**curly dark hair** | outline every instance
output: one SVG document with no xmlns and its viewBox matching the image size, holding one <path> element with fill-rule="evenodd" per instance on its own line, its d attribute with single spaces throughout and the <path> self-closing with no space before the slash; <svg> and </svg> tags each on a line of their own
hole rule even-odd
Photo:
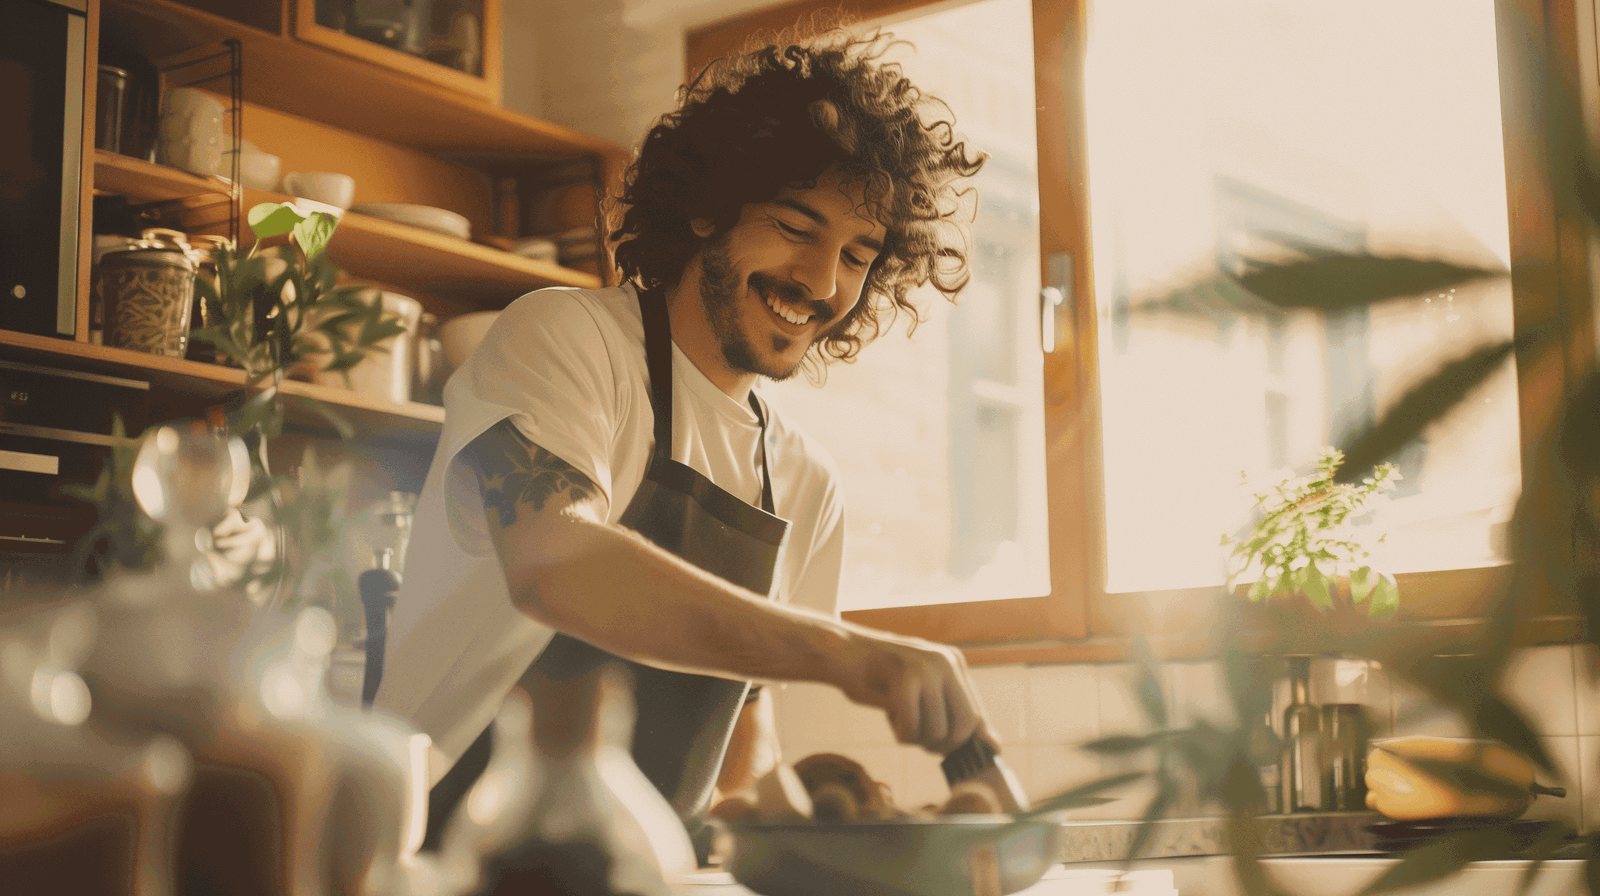
<svg viewBox="0 0 1600 896">
<path fill-rule="evenodd" d="M 908 293 L 927 282 L 952 301 L 968 279 L 970 188 L 960 184 L 979 170 L 986 158 L 957 136 L 947 105 L 915 88 L 897 65 L 880 61 L 895 40 L 884 31 L 861 37 L 835 28 L 820 36 L 780 42 L 714 62 L 678 94 L 678 108 L 662 116 L 646 135 L 624 177 L 623 190 L 610 209 L 612 256 L 623 277 L 648 290 L 675 287 L 694 254 L 706 242 L 690 229 L 695 218 L 714 222 L 712 240 L 735 225 L 744 205 L 769 201 L 786 187 L 812 188 L 824 172 L 837 168 L 843 182 L 863 187 L 863 212 L 886 227 L 884 248 L 869 270 L 862 298 L 828 335 L 813 346 L 818 364 L 851 359 L 904 310 L 914 328 L 921 315 Z"/>
</svg>

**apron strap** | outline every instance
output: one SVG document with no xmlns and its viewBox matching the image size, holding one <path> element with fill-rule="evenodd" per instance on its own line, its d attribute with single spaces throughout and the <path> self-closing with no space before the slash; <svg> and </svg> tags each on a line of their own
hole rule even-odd
<svg viewBox="0 0 1600 896">
<path fill-rule="evenodd" d="M 763 403 L 752 390 L 748 397 L 750 405 L 755 413 L 760 425 L 760 432 L 762 453 L 761 460 L 762 494 L 762 509 L 769 514 L 776 515 L 768 463 L 770 448 L 767 437 L 766 415 Z"/>
<path fill-rule="evenodd" d="M 647 367 L 652 398 L 656 455 L 670 459 L 671 449 L 673 394 L 671 335 L 669 317 L 664 295 L 658 291 L 641 291 L 637 294 L 644 325 Z"/>
<path fill-rule="evenodd" d="M 642 291 L 637 292 L 645 333 L 646 356 L 654 421 L 655 455 L 670 460 L 671 448 L 673 397 L 672 361 L 670 320 L 664 296 L 660 291 Z M 769 514 L 776 515 L 768 463 L 770 448 L 767 438 L 766 415 L 763 403 L 752 390 L 748 399 L 760 426 L 761 447 L 762 509 Z"/>
</svg>

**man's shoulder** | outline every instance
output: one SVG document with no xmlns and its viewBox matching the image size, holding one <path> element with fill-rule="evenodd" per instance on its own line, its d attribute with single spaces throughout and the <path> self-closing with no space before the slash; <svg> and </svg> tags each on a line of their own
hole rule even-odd
<svg viewBox="0 0 1600 896">
<path fill-rule="evenodd" d="M 547 325 L 552 322 L 573 322 L 588 317 L 603 326 L 625 325 L 631 319 L 638 321 L 639 315 L 631 289 L 623 287 L 580 288 L 576 287 L 547 287 L 524 294 L 505 308 L 501 315 L 517 326 L 532 326 Z"/>
</svg>

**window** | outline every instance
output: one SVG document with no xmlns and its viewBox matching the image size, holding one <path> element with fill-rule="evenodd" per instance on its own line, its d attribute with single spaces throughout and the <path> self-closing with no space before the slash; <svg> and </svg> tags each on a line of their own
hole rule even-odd
<svg viewBox="0 0 1600 896">
<path fill-rule="evenodd" d="M 1260 474 L 1301 464 L 1385 407 L 1412 379 L 1446 357 L 1518 325 L 1559 318 L 1570 328 L 1565 357 L 1545 367 L 1508 369 L 1402 459 L 1406 488 L 1373 525 L 1386 532 L 1402 587 L 1402 612 L 1429 617 L 1472 616 L 1474 595 L 1498 573 L 1506 517 L 1564 374 L 1594 360 L 1593 308 L 1560 297 L 1589 295 L 1587 232 L 1559 210 L 1545 165 L 1549 138 L 1533 96 L 1546 89 L 1529 63 L 1499 45 L 1525 4 L 1432 1 L 1394 5 L 1365 0 L 1335 8 L 1280 0 L 1085 3 L 1081 0 L 1033 0 L 1031 12 L 1037 141 L 1038 278 L 1009 288 L 1019 299 L 979 320 L 946 316 L 963 340 L 919 383 L 945 392 L 972 445 L 999 452 L 1030 425 L 1003 379 L 987 375 L 1004 353 L 994 335 L 1035 314 L 1026 291 L 1041 282 L 1067 295 L 1055 318 L 1055 345 L 1042 361 L 1044 489 L 1020 477 L 1016 493 L 976 475 L 969 481 L 998 511 L 974 544 L 1006 544 L 1012 502 L 1043 499 L 1049 594 L 1001 601 L 983 588 L 948 589 L 959 603 L 858 611 L 851 617 L 868 624 L 966 645 L 974 662 L 1116 658 L 1124 635 L 1154 632 L 1168 652 L 1204 651 L 1225 555 L 1218 537 L 1247 521 L 1249 499 L 1236 485 L 1241 468 Z M 1142 303 L 1164 285 L 1184 282 L 1287 247 L 1429 254 L 1510 265 L 1513 279 L 1401 300 L 1342 316 L 1264 313 L 1248 296 L 1225 290 L 1188 290 L 1168 313 L 1152 314 Z M 687 40 L 690 71 L 759 30 L 786 27 L 823 2 L 799 0 L 691 32 Z M 1573 0 L 1561 0 L 1530 28 L 1575 83 L 1584 45 Z M 888 16 L 901 34 L 921 12 L 963 10 L 972 5 L 900 0 L 855 0 L 863 15 Z M 1015 117 L 1020 90 L 951 98 L 965 130 L 988 108 Z M 953 526 L 925 542 L 945 576 L 986 560 L 948 549 Z M 865 367 L 834 369 L 819 408 L 832 409 L 836 386 Z M 882 362 L 902 340 L 890 334 L 862 355 Z M 962 298 L 974 310 L 995 299 L 980 284 Z M 957 476 L 945 470 L 939 481 L 955 496 Z"/>
<path fill-rule="evenodd" d="M 1377 418 L 1416 379 L 1473 345 L 1512 334 L 1510 278 L 1333 314 L 1281 313 L 1237 289 L 1194 289 L 1171 298 L 1174 283 L 1240 268 L 1287 245 L 1305 252 L 1420 254 L 1510 270 L 1493 0 L 1363 0 L 1335 5 L 1270 0 L 1174 4 L 1165 0 L 1124 0 L 1095 7 L 1086 68 L 1088 165 L 1099 341 L 1107 542 L 1106 591 L 1135 592 L 1222 584 L 1226 576 L 1218 536 L 1247 530 L 1253 502 L 1239 472 L 1261 484 L 1312 471 L 1317 452 Z M 1481 392 L 1396 460 L 1403 476 L 1398 489 L 1362 527 L 1381 569 L 1398 572 L 1493 565 L 1505 561 L 1503 534 L 1521 487 L 1515 372 L 1507 365 Z M 1156 310 L 1140 310 L 1155 296 L 1171 297 Z"/>
<path fill-rule="evenodd" d="M 903 321 L 865 349 L 854 363 L 830 366 L 823 389 L 801 378 L 763 387 L 804 429 L 829 448 L 839 466 L 846 502 L 847 551 L 839 604 L 845 610 L 1037 596 L 1049 592 L 1043 448 L 1042 363 L 1039 336 L 1038 190 L 1030 57 L 1014 49 L 1032 44 L 1029 0 L 979 0 L 950 9 L 881 22 L 900 41 L 888 54 L 922 90 L 944 100 L 955 113 L 957 129 L 991 157 L 974 182 L 979 210 L 973 229 L 970 282 L 953 307 L 929 287 L 915 297 L 928 313 L 909 341 Z"/>
</svg>

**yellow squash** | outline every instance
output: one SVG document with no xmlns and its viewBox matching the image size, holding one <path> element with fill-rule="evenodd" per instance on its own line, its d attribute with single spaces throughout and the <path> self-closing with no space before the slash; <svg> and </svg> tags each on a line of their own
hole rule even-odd
<svg viewBox="0 0 1600 896">
<path fill-rule="evenodd" d="M 1491 817 L 1514 818 L 1526 811 L 1537 793 L 1564 796 L 1564 791 L 1543 787 L 1534 781 L 1536 768 L 1529 760 L 1493 741 L 1417 736 L 1389 739 L 1375 743 L 1368 757 L 1366 777 L 1368 807 L 1396 820 L 1416 820 L 1452 817 Z M 1426 759 L 1469 767 L 1509 785 L 1512 792 L 1467 791 L 1415 765 L 1409 759 Z"/>
</svg>

